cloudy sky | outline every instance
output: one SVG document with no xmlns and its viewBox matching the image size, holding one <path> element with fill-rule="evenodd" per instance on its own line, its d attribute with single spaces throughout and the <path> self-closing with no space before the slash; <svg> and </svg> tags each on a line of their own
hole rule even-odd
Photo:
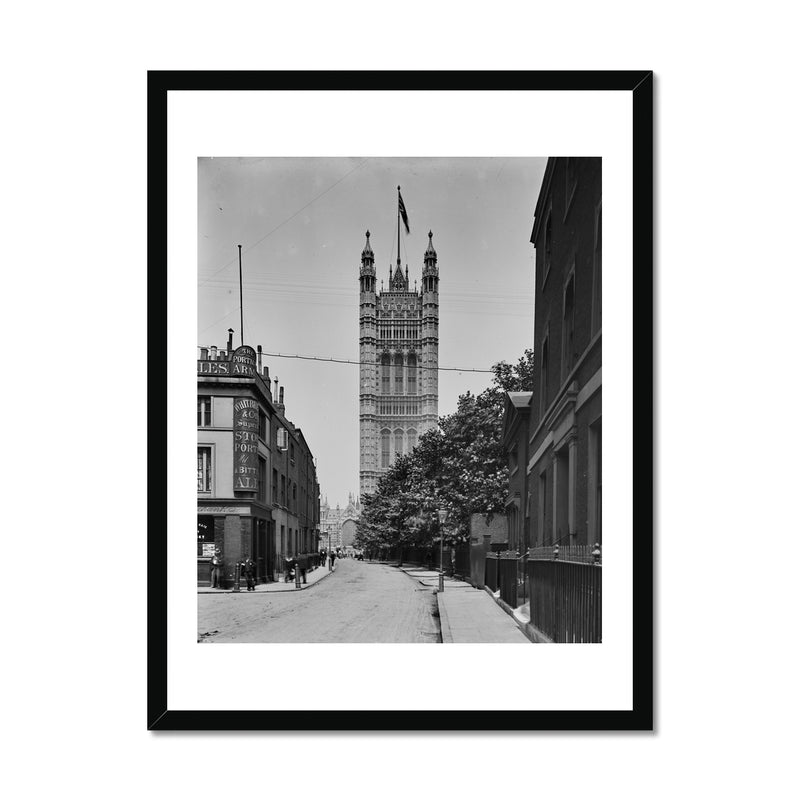
<svg viewBox="0 0 800 800">
<path fill-rule="evenodd" d="M 515 361 L 532 342 L 534 249 L 529 240 L 546 158 L 204 158 L 198 160 L 198 344 L 225 347 L 228 327 L 235 330 L 234 343 L 239 345 L 238 243 L 243 249 L 244 343 L 262 347 L 266 353 L 358 360 L 358 273 L 366 229 L 370 229 L 377 276 L 388 286 L 389 267 L 397 258 L 397 184 L 401 186 L 412 232 L 401 231 L 401 259 L 408 267 L 410 284 L 419 283 L 428 230 L 433 231 L 440 275 L 440 367 L 486 370 L 498 360 Z M 322 493 L 334 507 L 359 490 L 358 435 L 358 366 L 265 356 L 264 362 L 284 387 L 288 418 L 301 427 L 316 458 Z M 491 381 L 489 374 L 446 371 L 440 373 L 439 414 L 452 413 L 461 392 L 482 390 Z"/>
</svg>

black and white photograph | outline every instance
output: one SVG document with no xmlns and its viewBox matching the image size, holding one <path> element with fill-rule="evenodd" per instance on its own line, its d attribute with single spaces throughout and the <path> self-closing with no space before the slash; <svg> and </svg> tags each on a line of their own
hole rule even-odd
<svg viewBox="0 0 800 800">
<path fill-rule="evenodd" d="M 410 794 L 574 798 L 779 798 L 791 794 L 798 706 L 793 614 L 796 607 L 793 505 L 800 437 L 793 420 L 799 276 L 790 239 L 798 217 L 796 31 L 790 4 L 607 3 L 263 3 L 77 3 L 8 4 L 4 18 L 3 318 L 5 322 L 4 481 L 6 795 L 36 798 L 168 798 L 228 794 L 405 799 Z"/>
<path fill-rule="evenodd" d="M 265 158 L 203 157 L 197 161 L 197 643 L 430 643 L 602 644 L 602 605 L 602 158 L 544 156 L 525 158 Z"/>
</svg>

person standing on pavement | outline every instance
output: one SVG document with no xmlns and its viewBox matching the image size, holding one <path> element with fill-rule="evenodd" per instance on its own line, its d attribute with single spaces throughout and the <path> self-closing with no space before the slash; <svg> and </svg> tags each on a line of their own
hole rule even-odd
<svg viewBox="0 0 800 800">
<path fill-rule="evenodd" d="M 249 556 L 244 562 L 243 569 L 247 585 L 247 591 L 255 591 L 255 563 Z"/>
<path fill-rule="evenodd" d="M 216 548 L 211 560 L 211 588 L 221 588 L 221 582 L 223 562 L 220 553 L 220 549 Z"/>
<path fill-rule="evenodd" d="M 307 578 L 308 558 L 307 554 L 302 554 L 298 556 L 297 563 L 297 569 L 299 569 L 303 584 L 307 584 Z"/>
<path fill-rule="evenodd" d="M 330 556 L 330 569 L 333 570 L 334 564 L 336 558 L 336 554 L 335 551 L 331 551 Z"/>
</svg>

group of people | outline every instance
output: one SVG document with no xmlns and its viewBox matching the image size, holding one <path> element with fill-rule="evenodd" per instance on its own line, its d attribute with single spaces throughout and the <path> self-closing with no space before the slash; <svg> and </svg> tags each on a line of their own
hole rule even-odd
<svg viewBox="0 0 800 800">
<path fill-rule="evenodd" d="M 309 566 L 309 559 L 307 554 L 301 554 L 296 556 L 286 556 L 284 560 L 284 582 L 295 580 L 296 573 L 298 569 L 303 585 L 307 583 L 307 573 Z M 224 573 L 224 563 L 220 549 L 216 548 L 210 564 L 211 574 L 211 588 L 225 588 Z M 248 591 L 255 591 L 256 581 L 256 563 L 248 557 L 236 563 L 241 575 L 245 579 Z M 337 558 L 350 557 L 363 561 L 363 553 L 357 551 L 353 553 L 343 552 L 339 548 L 333 549 L 329 552 L 324 547 L 320 552 L 320 564 L 324 565 L 329 558 L 329 568 L 332 569 Z"/>
<path fill-rule="evenodd" d="M 222 558 L 220 549 L 216 548 L 211 560 L 211 588 L 224 588 L 224 562 Z M 247 557 L 246 559 L 239 561 L 237 565 L 240 571 L 240 575 L 243 575 L 246 581 L 247 591 L 255 591 L 256 581 L 256 564 L 251 558 Z"/>
</svg>

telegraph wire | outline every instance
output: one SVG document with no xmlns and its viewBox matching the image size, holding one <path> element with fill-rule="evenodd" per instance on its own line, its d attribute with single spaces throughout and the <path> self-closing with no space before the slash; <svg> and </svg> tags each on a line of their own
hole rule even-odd
<svg viewBox="0 0 800 800">
<path fill-rule="evenodd" d="M 294 359 L 315 361 L 329 363 L 337 363 L 359 365 L 380 366 L 380 361 L 358 361 L 328 357 L 307 356 L 296 354 L 288 354 L 270 353 L 262 350 L 261 355 L 265 357 Z M 448 371 L 482 373 L 493 374 L 493 370 L 489 369 L 468 368 L 436 367 L 426 366 L 419 364 L 416 366 L 420 369 L 443 371 Z"/>
<path fill-rule="evenodd" d="M 364 159 L 334 183 L 316 196 L 304 206 L 269 231 L 263 236 L 251 245 L 246 248 L 245 252 L 249 252 L 273 233 L 297 216 L 315 202 L 334 188 L 350 175 L 366 163 L 368 159 Z M 199 282 L 198 287 L 202 286 L 209 281 L 216 275 L 221 272 L 232 264 L 236 262 L 236 259 L 232 259 L 218 269 L 207 278 Z"/>
</svg>

